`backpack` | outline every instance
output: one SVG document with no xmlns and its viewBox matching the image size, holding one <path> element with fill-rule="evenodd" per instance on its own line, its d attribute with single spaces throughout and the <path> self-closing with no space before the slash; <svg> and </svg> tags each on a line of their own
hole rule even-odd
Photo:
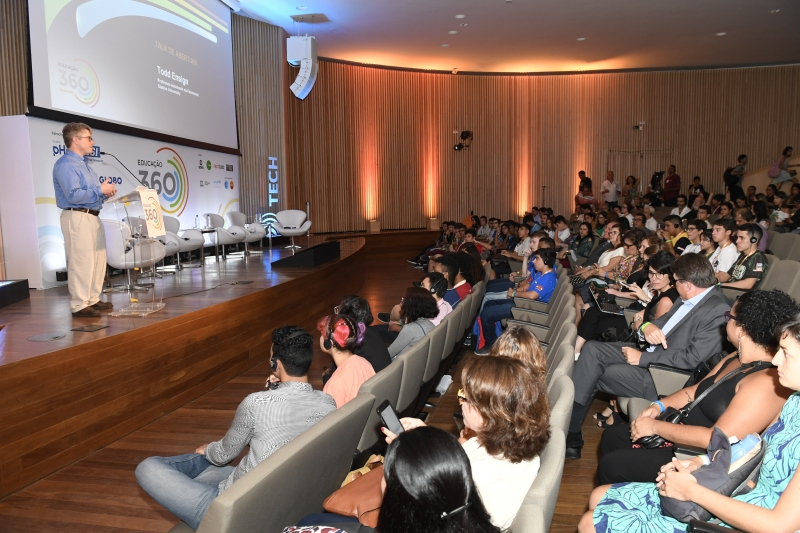
<svg viewBox="0 0 800 533">
<path fill-rule="evenodd" d="M 728 167 L 723 174 L 723 178 L 725 185 L 729 187 L 737 185 L 738 180 L 739 176 L 734 175 L 731 173 L 734 169 L 734 167 Z"/>
</svg>

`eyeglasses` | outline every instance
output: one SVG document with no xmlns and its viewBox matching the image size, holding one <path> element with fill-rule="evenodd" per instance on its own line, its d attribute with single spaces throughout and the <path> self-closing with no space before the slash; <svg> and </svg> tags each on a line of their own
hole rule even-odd
<svg viewBox="0 0 800 533">
<path fill-rule="evenodd" d="M 90 139 L 88 140 L 93 141 L 93 137 L 91 136 L 80 136 L 76 138 L 83 139 Z"/>
<path fill-rule="evenodd" d="M 690 231 L 697 231 L 698 229 L 699 228 L 689 226 L 689 228 L 688 226 L 686 230 L 687 232 Z"/>
<path fill-rule="evenodd" d="M 678 283 L 688 283 L 689 281 L 690 280 L 680 279 L 675 278 L 674 280 L 677 286 Z"/>
<path fill-rule="evenodd" d="M 731 320 L 738 321 L 737 317 L 733 315 L 730 311 L 726 311 L 724 314 L 725 322 L 727 323 Z"/>
<path fill-rule="evenodd" d="M 458 400 L 460 405 L 462 405 L 465 403 L 470 403 L 470 402 L 466 397 L 464 391 L 463 393 L 463 389 L 459 389 L 457 395 Z"/>
<path fill-rule="evenodd" d="M 666 275 L 663 273 L 656 272 L 652 271 L 648 271 L 647 274 L 648 277 L 653 278 L 662 278 Z"/>
</svg>

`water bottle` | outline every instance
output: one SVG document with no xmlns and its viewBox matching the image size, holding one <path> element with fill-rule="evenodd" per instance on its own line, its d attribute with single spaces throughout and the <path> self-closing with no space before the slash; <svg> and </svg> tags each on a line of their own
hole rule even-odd
<svg viewBox="0 0 800 533">
<path fill-rule="evenodd" d="M 760 441 L 759 437 L 754 434 L 749 434 L 743 439 L 731 446 L 731 465 L 742 458 L 757 446 Z"/>
</svg>

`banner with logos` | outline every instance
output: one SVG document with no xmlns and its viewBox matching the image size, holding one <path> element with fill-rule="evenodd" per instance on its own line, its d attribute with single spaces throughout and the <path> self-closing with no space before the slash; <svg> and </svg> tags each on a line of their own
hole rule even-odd
<svg viewBox="0 0 800 533">
<path fill-rule="evenodd" d="M 238 156 L 171 144 L 97 130 L 93 130 L 94 152 L 90 157 L 90 164 L 101 182 L 109 180 L 116 185 L 117 194 L 128 194 L 141 184 L 156 191 L 163 215 L 178 218 L 182 230 L 205 225 L 204 213 L 213 213 L 225 216 L 228 211 L 239 211 Z M 66 150 L 61 133 L 62 123 L 28 117 L 32 170 L 41 268 L 42 286 L 46 288 L 63 284 L 55 281 L 55 272 L 66 268 L 64 241 L 60 226 L 60 211 L 55 204 L 52 173 L 53 166 Z M 127 216 L 145 217 L 141 204 L 129 205 L 109 203 L 101 211 L 101 218 L 119 220 Z"/>
</svg>

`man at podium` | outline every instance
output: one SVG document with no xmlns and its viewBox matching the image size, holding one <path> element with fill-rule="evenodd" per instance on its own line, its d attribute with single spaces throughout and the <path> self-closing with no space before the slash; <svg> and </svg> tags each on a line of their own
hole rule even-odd
<svg viewBox="0 0 800 533">
<path fill-rule="evenodd" d="M 89 165 L 87 156 L 93 152 L 94 146 L 91 127 L 82 123 L 68 123 L 62 131 L 66 152 L 54 165 L 53 176 L 56 204 L 62 210 L 60 222 L 65 244 L 68 267 L 68 284 L 71 310 L 74 317 L 100 317 L 99 310 L 108 310 L 113 308 L 112 304 L 100 300 L 106 267 L 105 237 L 102 223 L 99 218 L 99 212 L 106 198 L 112 197 L 116 192 L 114 185 L 108 182 L 100 184 L 98 176 Z"/>
</svg>

